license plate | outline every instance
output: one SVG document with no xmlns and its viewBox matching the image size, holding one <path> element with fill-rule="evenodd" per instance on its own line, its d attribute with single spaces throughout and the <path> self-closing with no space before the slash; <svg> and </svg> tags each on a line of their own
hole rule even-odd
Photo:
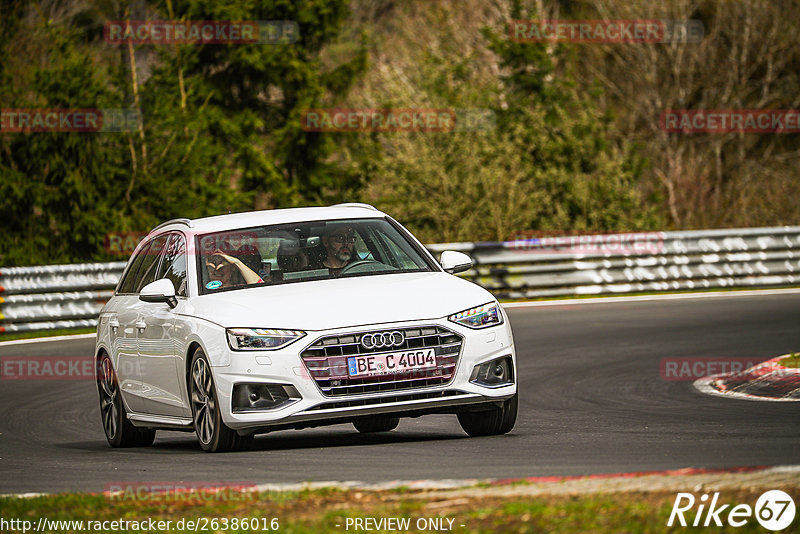
<svg viewBox="0 0 800 534">
<path fill-rule="evenodd" d="M 437 367 L 434 348 L 429 348 L 393 353 L 348 357 L 348 374 L 352 377 L 370 376 L 392 374 L 415 370 L 427 369 Z"/>
</svg>

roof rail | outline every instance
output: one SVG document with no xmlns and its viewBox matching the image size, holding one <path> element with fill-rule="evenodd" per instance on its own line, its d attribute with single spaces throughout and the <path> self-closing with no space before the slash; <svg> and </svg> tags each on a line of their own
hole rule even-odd
<svg viewBox="0 0 800 534">
<path fill-rule="evenodd" d="M 192 228 L 191 220 L 187 218 L 178 218 L 169 220 L 158 225 L 152 229 L 148 232 L 151 233 L 168 225 L 175 224 L 182 224 Z"/>
<path fill-rule="evenodd" d="M 354 202 L 350 202 L 346 203 L 338 203 L 329 207 L 357 207 L 375 210 L 376 211 L 380 211 L 372 205 L 366 203 Z"/>
</svg>

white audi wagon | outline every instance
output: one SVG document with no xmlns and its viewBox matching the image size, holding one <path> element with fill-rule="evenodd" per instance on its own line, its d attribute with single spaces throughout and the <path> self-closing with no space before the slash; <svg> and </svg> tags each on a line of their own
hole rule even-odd
<svg viewBox="0 0 800 534">
<path fill-rule="evenodd" d="M 444 413 L 456 414 L 464 431 L 471 436 L 504 434 L 514 427 L 518 407 L 516 361 L 511 329 L 503 309 L 487 290 L 452 274 L 470 269 L 474 262 L 462 252 L 445 251 L 438 262 L 406 229 L 389 216 L 366 204 L 342 204 L 333 206 L 274 210 L 168 221 L 153 229 L 135 249 L 111 298 L 99 315 L 96 348 L 101 419 L 108 442 L 115 447 L 152 445 L 157 429 L 195 432 L 203 450 L 214 452 L 242 448 L 258 433 L 351 422 L 359 432 L 387 432 L 397 427 L 399 418 Z"/>
</svg>

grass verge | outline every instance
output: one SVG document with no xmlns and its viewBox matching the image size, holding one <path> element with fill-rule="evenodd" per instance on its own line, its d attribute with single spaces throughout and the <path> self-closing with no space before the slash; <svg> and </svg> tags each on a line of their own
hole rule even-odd
<svg viewBox="0 0 800 534">
<path fill-rule="evenodd" d="M 42 330 L 36 331 L 16 332 L 0 333 L 0 342 L 21 339 L 27 339 L 49 337 L 65 335 L 74 335 L 90 333 L 96 333 L 96 327 L 86 327 L 88 328 L 64 329 Z"/>
<path fill-rule="evenodd" d="M 793 353 L 788 356 L 782 359 L 778 362 L 784 367 L 791 368 L 800 368 L 800 353 Z"/>
<path fill-rule="evenodd" d="M 170 527 L 156 532 L 187 532 L 187 520 L 208 521 L 206 532 L 267 532 L 318 533 L 355 531 L 390 532 L 398 531 L 417 532 L 443 531 L 481 533 L 510 532 L 547 532 L 640 533 L 684 530 L 676 524 L 671 529 L 666 525 L 677 493 L 636 491 L 575 495 L 504 496 L 495 494 L 477 497 L 473 494 L 440 494 L 420 490 L 378 491 L 322 489 L 294 492 L 267 492 L 242 500 L 190 496 L 166 499 L 113 498 L 102 495 L 66 494 L 28 498 L 0 498 L 2 517 L 38 522 L 40 517 L 56 520 L 87 521 L 141 520 L 171 520 Z M 720 502 L 754 505 L 762 492 L 753 488 L 723 492 Z M 754 517 L 743 527 L 715 527 L 714 532 L 763 532 Z M 381 523 L 370 523 L 371 528 L 356 529 L 356 520 L 396 518 L 395 528 L 381 528 Z M 258 528 L 231 528 L 234 519 L 255 518 Z M 108 532 L 148 532 L 142 529 L 104 529 Z M 690 526 L 694 520 L 696 508 L 685 515 Z M 800 487 L 788 490 L 797 503 Z M 73 523 L 72 530 L 50 530 L 50 532 L 70 532 L 79 530 Z M 227 528 L 223 528 L 223 518 L 228 518 Z M 176 526 L 183 519 L 184 529 Z M 218 519 L 216 524 L 210 522 L 211 517 Z"/>
</svg>

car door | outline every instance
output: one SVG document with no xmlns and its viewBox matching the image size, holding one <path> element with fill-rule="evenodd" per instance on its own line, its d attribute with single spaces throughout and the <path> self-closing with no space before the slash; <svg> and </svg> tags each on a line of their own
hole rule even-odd
<svg viewBox="0 0 800 534">
<path fill-rule="evenodd" d="M 188 416 L 188 407 L 184 401 L 182 373 L 178 367 L 180 353 L 175 333 L 176 318 L 185 305 L 186 251 L 185 239 L 182 234 L 174 233 L 164 240 L 160 263 L 153 276 L 143 280 L 144 284 L 165 278 L 172 280 L 178 299 L 178 306 L 174 309 L 164 303 L 139 303 L 141 323 L 145 327 L 140 330 L 138 350 L 141 373 L 142 408 L 144 413 L 179 417 Z"/>
<path fill-rule="evenodd" d="M 138 332 L 136 325 L 139 315 L 138 305 L 139 301 L 136 291 L 139 279 L 138 274 L 143 263 L 147 257 L 152 241 L 147 241 L 136 253 L 118 285 L 112 307 L 108 311 L 108 325 L 114 363 L 123 399 L 130 411 L 137 412 L 141 411 L 142 405 L 141 400 L 142 396 L 138 352 Z"/>
</svg>

